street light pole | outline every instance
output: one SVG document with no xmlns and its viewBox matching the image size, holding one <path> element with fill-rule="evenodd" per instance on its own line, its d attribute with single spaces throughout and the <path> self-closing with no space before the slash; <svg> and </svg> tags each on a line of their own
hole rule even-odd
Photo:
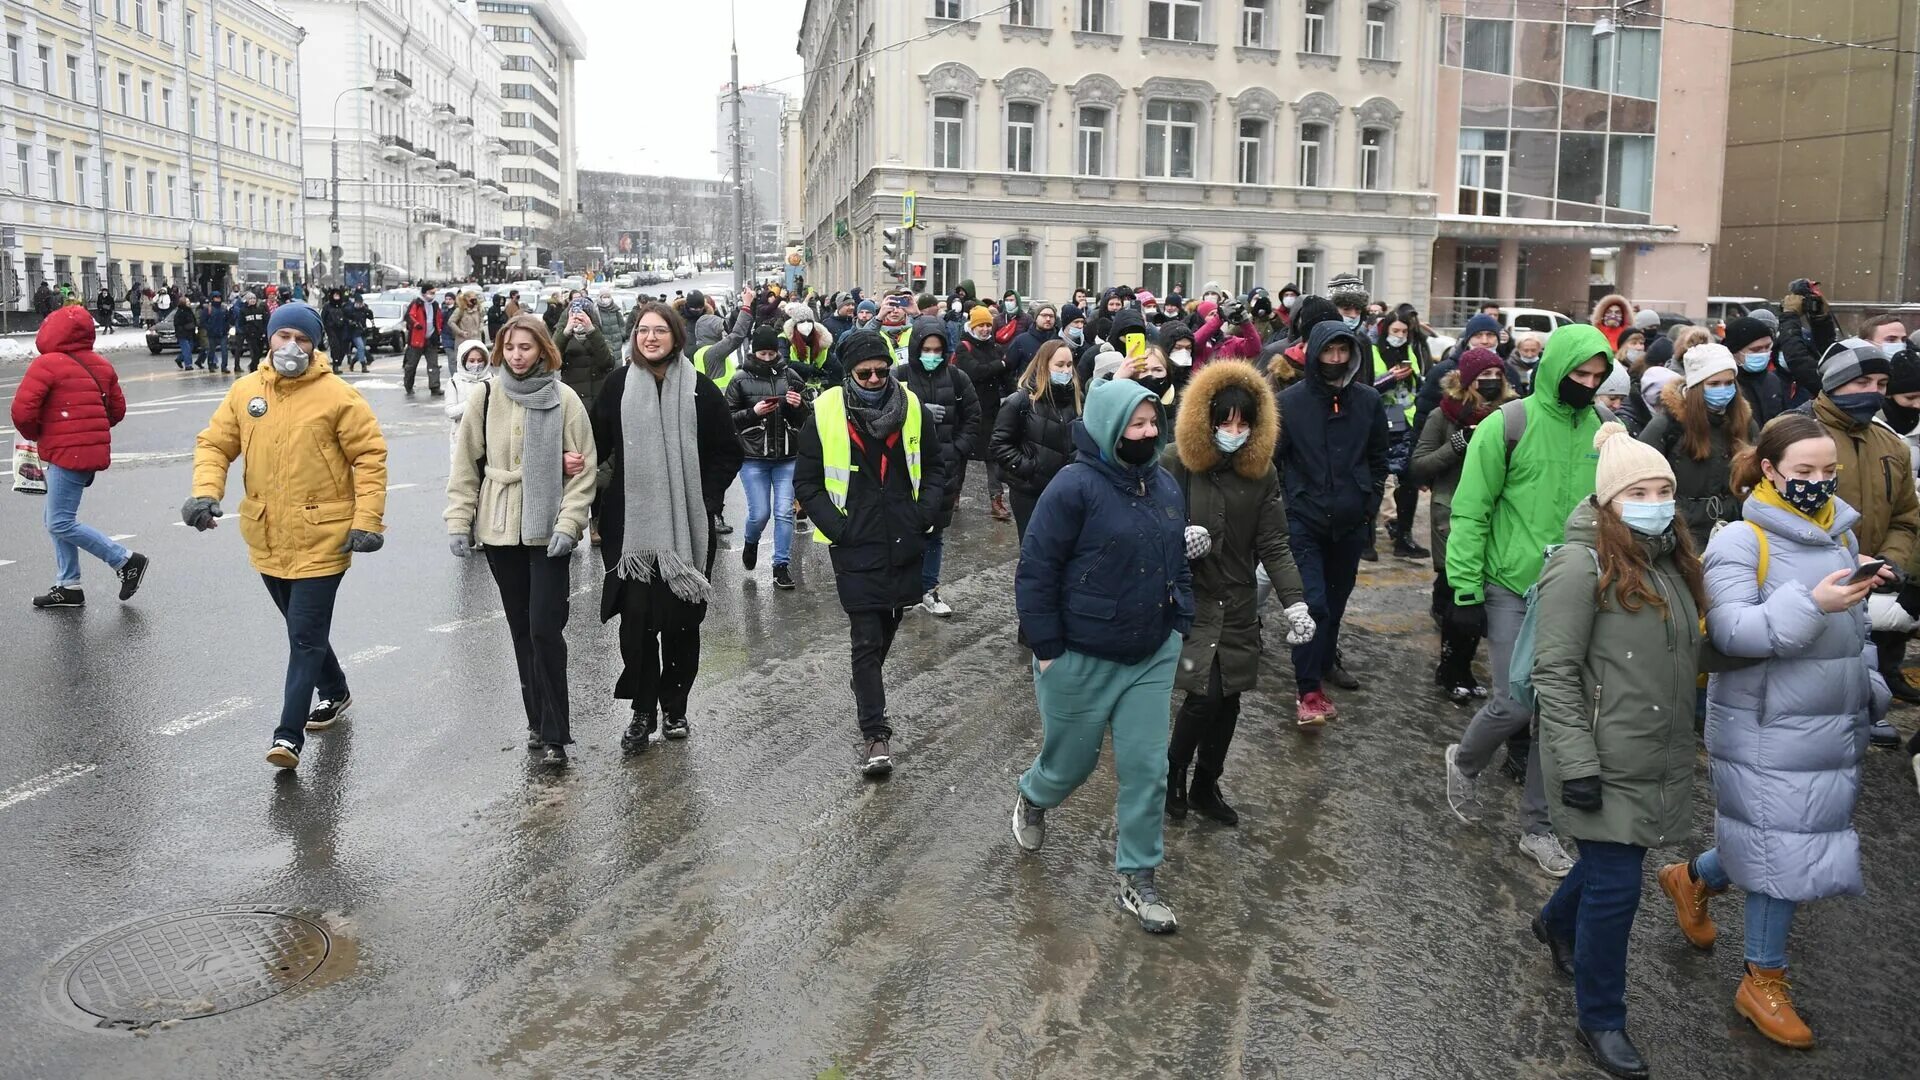
<svg viewBox="0 0 1920 1080">
<path fill-rule="evenodd" d="M 735 249 L 733 283 L 735 294 L 744 289 L 747 280 L 745 230 L 744 194 L 743 190 L 744 168 L 741 123 L 741 93 L 736 25 L 731 48 L 731 129 L 733 182 L 734 245 Z"/>
<path fill-rule="evenodd" d="M 340 102 L 347 94 L 375 90 L 373 85 L 362 85 L 347 88 L 337 94 L 332 107 L 330 190 L 331 205 L 330 212 L 330 266 L 335 282 L 343 281 L 340 264 L 343 253 L 340 230 L 340 191 L 338 125 L 338 110 Z"/>
</svg>

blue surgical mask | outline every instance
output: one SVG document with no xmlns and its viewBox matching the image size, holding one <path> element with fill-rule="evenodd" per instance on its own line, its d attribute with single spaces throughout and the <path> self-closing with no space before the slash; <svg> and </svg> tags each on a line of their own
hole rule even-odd
<svg viewBox="0 0 1920 1080">
<path fill-rule="evenodd" d="M 1243 431 L 1236 434 L 1231 434 L 1219 428 L 1215 428 L 1213 435 L 1213 443 L 1222 453 L 1231 454 L 1236 452 L 1243 447 L 1250 437 L 1250 431 Z"/>
<path fill-rule="evenodd" d="M 1618 504 L 1621 518 L 1632 530 L 1646 536 L 1658 536 L 1667 531 L 1673 520 L 1676 505 L 1674 499 L 1660 502 L 1622 502 Z"/>
<path fill-rule="evenodd" d="M 1731 403 L 1738 391 L 1736 387 L 1730 384 L 1723 386 L 1708 386 L 1703 388 L 1704 397 L 1709 407 L 1715 411 L 1722 411 Z"/>
<path fill-rule="evenodd" d="M 1069 327 L 1065 332 L 1066 340 L 1076 345 L 1082 344 L 1084 339 L 1084 330 L 1080 327 Z"/>
<path fill-rule="evenodd" d="M 1741 365 L 1746 372 L 1753 373 L 1759 373 L 1766 370 L 1770 361 L 1770 352 L 1763 352 L 1759 353 L 1741 353 Z"/>
<path fill-rule="evenodd" d="M 1343 318 L 1343 320 L 1346 326 L 1350 329 L 1357 329 L 1361 322 L 1361 317 L 1357 316 Z"/>
<path fill-rule="evenodd" d="M 1061 371 L 1055 370 L 1049 372 L 1050 381 L 1052 385 L 1063 387 L 1071 385 L 1073 378 L 1073 371 Z"/>
<path fill-rule="evenodd" d="M 928 371 L 936 370 L 944 360 L 944 353 L 939 351 L 927 352 L 923 351 L 920 356 L 920 361 L 923 367 Z"/>
</svg>

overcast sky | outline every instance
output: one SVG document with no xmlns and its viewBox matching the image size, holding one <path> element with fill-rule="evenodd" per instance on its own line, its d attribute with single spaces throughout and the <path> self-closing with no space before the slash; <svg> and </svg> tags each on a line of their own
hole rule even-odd
<svg viewBox="0 0 1920 1080">
<path fill-rule="evenodd" d="M 578 73 L 576 133 L 579 144 L 578 165 L 583 168 L 707 178 L 720 177 L 715 142 L 718 93 L 731 74 L 728 0 L 565 0 L 586 38 Z M 742 83 L 749 85 L 768 83 L 798 99 L 802 86 L 796 40 L 805 0 L 735 0 Z"/>
</svg>

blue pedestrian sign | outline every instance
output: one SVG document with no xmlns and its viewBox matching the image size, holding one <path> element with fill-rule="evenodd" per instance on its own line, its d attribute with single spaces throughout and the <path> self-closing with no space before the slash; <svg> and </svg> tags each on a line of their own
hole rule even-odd
<svg viewBox="0 0 1920 1080">
<path fill-rule="evenodd" d="M 1002 247 L 1002 242 L 998 239 L 992 240 L 991 251 L 991 265 L 997 267 L 1001 265 Z"/>
</svg>

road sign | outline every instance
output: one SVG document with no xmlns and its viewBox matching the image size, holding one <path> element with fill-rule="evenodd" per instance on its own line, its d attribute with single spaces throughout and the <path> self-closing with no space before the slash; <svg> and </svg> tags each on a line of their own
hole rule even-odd
<svg viewBox="0 0 1920 1080">
<path fill-rule="evenodd" d="M 997 267 L 1001 265 L 1002 249 L 1002 242 L 998 239 L 992 240 L 991 251 L 991 265 Z"/>
<path fill-rule="evenodd" d="M 903 228 L 912 229 L 916 227 L 916 215 L 917 191 L 909 188 L 902 197 L 902 208 L 901 223 Z"/>
</svg>

